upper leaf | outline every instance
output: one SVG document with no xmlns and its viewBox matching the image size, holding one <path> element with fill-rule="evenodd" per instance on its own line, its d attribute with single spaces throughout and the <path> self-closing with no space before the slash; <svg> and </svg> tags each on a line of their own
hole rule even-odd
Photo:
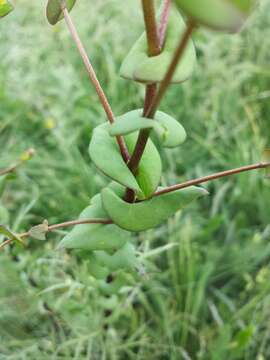
<svg viewBox="0 0 270 360">
<path fill-rule="evenodd" d="M 173 6 L 171 10 L 168 24 L 164 47 L 159 55 L 151 57 L 148 56 L 147 49 L 147 40 L 145 32 L 139 39 L 132 48 L 122 64 L 120 71 L 120 75 L 125 78 L 145 83 L 161 82 L 165 75 L 170 64 L 181 37 L 185 30 L 186 26 L 182 18 L 177 9 Z M 190 40 L 173 76 L 172 83 L 181 83 L 190 77 L 196 62 L 196 54 L 192 40 Z"/>
<path fill-rule="evenodd" d="M 62 19 L 63 19 L 62 5 L 63 3 L 70 12 L 75 4 L 76 0 L 48 0 L 46 11 L 47 18 L 50 24 L 53 25 L 54 25 Z"/>
<path fill-rule="evenodd" d="M 222 30 L 230 32 L 237 32 L 242 26 L 244 22 L 251 12 L 256 0 L 185 0 L 175 0 L 180 10 L 182 10 L 189 16 L 193 18 L 200 23 L 214 29 L 218 30 Z"/>
<path fill-rule="evenodd" d="M 124 229 L 131 231 L 141 231 L 153 228 L 159 225 L 178 211 L 185 207 L 191 202 L 197 198 L 209 194 L 205 189 L 197 187 L 189 187 L 184 189 L 178 190 L 154 197 L 149 200 L 132 204 L 125 202 L 112 191 L 108 188 L 101 191 L 103 205 L 111 219 L 118 225 Z"/>
<path fill-rule="evenodd" d="M 122 247 L 126 242 L 129 239 L 130 235 L 128 232 L 124 231 L 117 226 L 113 224 L 106 225 L 102 224 L 81 224 L 74 227 L 70 233 L 69 233 L 63 238 L 58 247 L 61 248 L 77 249 L 90 250 L 99 250 L 114 251 Z M 79 218 L 82 219 L 105 218 L 104 219 L 108 218 L 106 213 L 102 207 L 101 201 L 97 199 L 94 204 L 91 205 L 84 209 Z"/>
<path fill-rule="evenodd" d="M 7 15 L 13 10 L 13 6 L 11 4 L 8 0 L 0 0 L 0 18 L 1 18 Z"/>
<path fill-rule="evenodd" d="M 147 144 L 139 166 L 136 178 L 129 169 L 127 165 L 124 161 L 121 155 L 115 138 L 111 137 L 108 131 L 110 125 L 106 123 L 99 126 L 94 130 L 89 149 L 90 157 L 97 167 L 106 175 L 117 182 L 127 187 L 132 189 L 141 197 L 143 196 L 148 197 L 155 191 L 159 183 L 161 175 L 161 160 L 158 151 L 150 139 Z M 138 134 L 136 132 L 125 137 L 126 144 L 130 153 L 133 152 L 137 139 Z"/>
<path fill-rule="evenodd" d="M 112 136 L 120 135 L 124 135 L 143 129 L 149 128 L 154 130 L 162 143 L 163 143 L 163 146 L 171 148 L 178 146 L 184 142 L 186 138 L 186 134 L 185 130 L 182 125 L 173 118 L 164 112 L 158 111 L 155 116 L 155 119 L 150 119 L 142 117 L 142 109 L 138 109 L 129 112 L 121 116 L 117 117 L 115 123 L 111 125 L 109 131 Z"/>
</svg>

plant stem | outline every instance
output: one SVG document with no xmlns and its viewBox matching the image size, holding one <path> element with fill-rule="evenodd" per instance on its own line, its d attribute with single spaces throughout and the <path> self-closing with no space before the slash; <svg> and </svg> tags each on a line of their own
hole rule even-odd
<svg viewBox="0 0 270 360">
<path fill-rule="evenodd" d="M 163 80 L 160 85 L 159 90 L 153 98 L 151 103 L 147 110 L 144 114 L 145 117 L 150 118 L 154 118 L 154 117 L 159 105 L 169 86 L 173 77 L 173 75 L 182 56 L 190 38 L 193 31 L 196 25 L 195 20 L 189 20 L 187 24 L 186 30 L 182 37 L 178 47 L 175 53 L 171 63 Z M 142 130 L 139 135 L 134 151 L 130 159 L 129 164 L 130 169 L 136 172 L 144 151 L 149 137 L 150 131 L 148 130 Z"/>
<path fill-rule="evenodd" d="M 258 163 L 237 168 L 225 171 L 220 172 L 203 177 L 191 180 L 178 184 L 170 186 L 154 193 L 154 196 L 158 196 L 161 195 L 181 189 L 196 185 L 198 185 L 209 181 L 214 180 L 233 175 L 240 173 L 254 170 L 259 169 L 263 169 L 269 167 L 270 167 L 270 163 L 268 162 L 265 163 L 263 162 L 259 163 Z"/>
<path fill-rule="evenodd" d="M 171 63 L 163 80 L 160 85 L 158 92 L 154 98 L 153 101 L 146 114 L 146 116 L 153 117 L 154 117 L 155 114 L 159 105 L 165 94 L 170 84 L 178 64 L 185 50 L 189 40 L 196 25 L 195 21 L 191 19 L 187 22 L 187 26 L 185 32 L 182 37 L 174 55 Z"/>
<path fill-rule="evenodd" d="M 98 79 L 89 59 L 85 49 L 74 25 L 67 9 L 64 3 L 62 9 L 66 24 L 77 47 L 85 66 L 90 79 L 94 87 L 105 112 L 110 123 L 114 123 L 114 115 L 112 111 L 111 107 Z M 126 163 L 129 158 L 129 154 L 123 136 L 117 136 L 116 138 L 123 158 Z"/>
<path fill-rule="evenodd" d="M 50 232 L 63 228 L 77 225 L 88 224 L 103 224 L 105 225 L 114 223 L 109 219 L 95 218 L 97 219 L 89 219 L 77 220 L 73 220 L 61 223 L 48 226 L 47 232 Z M 26 237 L 30 235 L 30 229 L 29 231 L 21 234 L 19 234 L 20 239 L 21 238 Z"/>
<path fill-rule="evenodd" d="M 5 241 L 1 244 L 0 245 L 0 250 L 1 250 L 6 246 L 11 243 L 12 243 L 12 240 L 9 239 Z"/>
<path fill-rule="evenodd" d="M 171 0 L 164 0 L 163 8 L 162 11 L 160 19 L 160 24 L 158 30 L 159 47 L 161 50 L 164 44 L 164 41 L 166 33 L 169 16 L 170 10 Z"/>
<path fill-rule="evenodd" d="M 34 156 L 35 150 L 32 148 L 28 148 L 21 156 L 24 158 L 19 159 L 15 164 L 7 168 L 1 169 L 0 170 L 0 176 L 2 176 L 11 173 L 15 172 L 19 166 L 20 167 L 23 163 L 24 165 L 25 161 L 29 160 Z"/>
<path fill-rule="evenodd" d="M 155 17 L 155 12 L 154 8 L 153 1 L 142 0 L 145 24 L 147 36 L 148 50 L 148 56 L 155 56 L 160 54 L 164 42 L 167 25 L 168 21 L 170 5 L 170 0 L 165 0 L 161 17 L 159 28 L 157 29 Z M 150 129 L 145 129 L 140 131 L 133 153 L 128 164 L 131 171 L 135 174 L 136 172 L 146 146 L 150 133 Z M 143 116 L 150 119 L 154 116 L 149 116 L 148 112 L 151 106 L 152 102 L 156 95 L 157 88 L 157 84 L 153 83 L 146 86 L 146 87 Z"/>
<path fill-rule="evenodd" d="M 158 55 L 160 52 L 159 44 L 158 33 L 156 22 L 155 10 L 154 1 L 152 0 L 142 0 L 142 4 L 144 19 L 146 31 L 147 40 L 148 48 L 148 53 L 149 57 Z"/>
<path fill-rule="evenodd" d="M 4 169 L 0 170 L 0 176 L 6 175 L 6 174 L 14 172 L 18 167 L 18 166 L 22 164 L 20 163 L 18 163 L 14 165 Z"/>
</svg>

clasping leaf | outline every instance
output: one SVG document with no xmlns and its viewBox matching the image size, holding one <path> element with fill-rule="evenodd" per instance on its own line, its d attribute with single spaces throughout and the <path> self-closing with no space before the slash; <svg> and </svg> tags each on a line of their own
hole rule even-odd
<svg viewBox="0 0 270 360">
<path fill-rule="evenodd" d="M 178 146 L 184 142 L 186 138 L 186 134 L 185 130 L 181 124 L 173 118 L 164 112 L 158 111 L 157 112 L 154 119 L 150 119 L 142 117 L 143 109 L 137 109 L 129 112 L 121 116 L 117 117 L 115 123 L 110 125 L 109 132 L 111 136 L 124 135 L 143 129 L 153 129 L 157 135 L 164 147 L 172 148 Z"/>
<path fill-rule="evenodd" d="M 185 207 L 194 200 L 209 193 L 206 190 L 202 188 L 194 186 L 157 196 L 155 196 L 148 200 L 132 204 L 125 202 L 112 191 L 106 187 L 101 193 L 103 206 L 114 223 L 124 229 L 137 232 L 153 228 L 159 225 L 177 212 Z"/>
<path fill-rule="evenodd" d="M 169 19 L 164 46 L 160 55 L 149 57 L 147 51 L 147 39 L 145 33 L 138 39 L 123 62 L 120 70 L 120 74 L 122 77 L 144 83 L 152 83 L 161 82 L 164 78 L 180 40 L 186 28 L 185 24 L 180 14 L 176 8 L 172 6 Z M 181 83 L 189 78 L 195 65 L 196 57 L 195 49 L 192 40 L 190 40 L 173 76 L 172 83 Z"/>
</svg>

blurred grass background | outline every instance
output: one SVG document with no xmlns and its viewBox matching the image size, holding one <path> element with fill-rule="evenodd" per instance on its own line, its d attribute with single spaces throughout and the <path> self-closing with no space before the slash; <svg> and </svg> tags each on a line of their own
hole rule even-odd
<svg viewBox="0 0 270 360">
<path fill-rule="evenodd" d="M 54 251 L 62 233 L 50 234 L 46 242 L 29 240 L 27 249 L 7 248 L 0 255 L 0 359 L 209 359 L 214 360 L 231 359 L 270 360 L 270 227 L 269 223 L 270 187 L 260 171 L 217 181 L 206 185 L 212 196 L 198 202 L 160 228 L 139 235 L 136 241 L 141 254 L 147 261 L 147 273 L 134 288 L 123 288 L 118 297 L 102 298 L 96 291 L 85 262 L 70 254 Z M 53 28 L 47 24 L 44 14 L 45 2 L 14 1 L 17 9 L 0 23 L 0 168 L 10 164 L 27 148 L 34 147 L 37 154 L 8 184 L 0 200 L 10 213 L 9 226 L 16 231 L 23 231 L 45 219 L 53 223 L 75 218 L 88 203 L 90 198 L 108 181 L 92 165 L 88 155 L 88 146 L 93 127 L 106 120 L 63 21 Z M 262 149 L 269 144 L 270 124 L 270 0 L 262 0 L 256 12 L 240 35 L 228 36 L 201 30 L 194 36 L 198 57 L 198 63 L 194 76 L 181 86 L 172 86 L 161 108 L 181 121 L 188 133 L 188 139 L 182 148 L 163 151 L 164 183 L 169 184 L 233 167 L 260 161 Z M 144 91 L 142 86 L 120 79 L 118 73 L 121 61 L 144 27 L 138 1 L 95 0 L 95 2 L 79 1 L 72 15 L 116 115 L 142 106 Z M 104 308 L 112 312 L 110 317 L 104 317 Z"/>
</svg>

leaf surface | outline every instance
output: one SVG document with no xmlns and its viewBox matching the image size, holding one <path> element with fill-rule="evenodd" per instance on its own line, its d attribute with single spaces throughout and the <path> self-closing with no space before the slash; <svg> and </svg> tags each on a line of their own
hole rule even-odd
<svg viewBox="0 0 270 360">
<path fill-rule="evenodd" d="M 165 76 L 180 40 L 186 28 L 184 21 L 176 8 L 172 4 L 168 25 L 164 47 L 160 55 L 149 57 L 147 51 L 147 39 L 145 33 L 139 38 L 132 48 L 123 62 L 120 69 L 120 75 L 125 78 L 145 83 L 161 82 Z M 180 83 L 188 79 L 192 73 L 196 62 L 196 55 L 194 46 L 192 40 L 190 40 L 173 76 L 172 83 Z"/>
<path fill-rule="evenodd" d="M 172 117 L 165 113 L 160 111 L 156 112 L 155 119 L 149 119 L 142 116 L 142 109 L 137 109 L 139 110 L 134 110 L 116 118 L 115 124 L 110 125 L 109 132 L 111 136 L 121 135 L 125 135 L 143 129 L 153 129 L 162 143 L 164 147 L 174 148 L 178 146 L 184 142 L 186 138 L 186 134 L 185 130 L 181 124 L 176 120 Z"/>
<path fill-rule="evenodd" d="M 137 172 L 136 177 L 132 174 L 121 155 L 115 138 L 110 136 L 109 131 L 110 124 L 105 123 L 95 128 L 89 147 L 89 153 L 92 160 L 101 171 L 110 178 L 126 187 L 133 189 L 140 197 L 149 197 L 156 189 L 160 181 L 162 168 L 160 156 L 155 146 L 151 140 L 148 141 Z M 129 153 L 133 152 L 137 140 L 138 134 L 137 132 L 124 136 Z"/>
<path fill-rule="evenodd" d="M 128 203 L 124 201 L 109 189 L 104 189 L 101 193 L 103 205 L 111 219 L 119 226 L 124 229 L 131 231 L 141 231 L 153 228 L 159 225 L 177 212 L 185 207 L 194 200 L 209 193 L 205 189 L 198 187 L 190 187 L 158 196 L 155 196 L 149 200 L 132 204 Z"/>
<path fill-rule="evenodd" d="M 250 13 L 255 3 L 255 0 L 199 0 L 201 1 L 193 0 L 176 0 L 176 3 L 180 10 L 184 12 L 189 16 L 195 19 L 200 23 L 214 29 L 219 30 L 233 32 L 237 32 L 242 26 L 244 22 Z"/>
<path fill-rule="evenodd" d="M 51 25 L 55 25 L 58 22 L 63 19 L 63 15 L 61 6 L 62 2 L 63 4 L 66 3 L 66 8 L 67 6 L 68 11 L 71 11 L 75 4 L 76 0 L 48 0 L 46 11 L 47 18 L 49 22 Z"/>
<path fill-rule="evenodd" d="M 130 234 L 117 226 L 113 224 L 80 224 L 82 225 L 77 225 L 63 238 L 58 247 L 61 248 L 75 249 L 92 250 L 99 250 L 114 251 L 122 247 L 130 237 Z M 85 208 L 79 217 L 81 219 L 85 219 L 102 218 L 106 219 L 109 217 L 103 209 L 100 199 L 95 201 L 95 203 Z"/>
</svg>

